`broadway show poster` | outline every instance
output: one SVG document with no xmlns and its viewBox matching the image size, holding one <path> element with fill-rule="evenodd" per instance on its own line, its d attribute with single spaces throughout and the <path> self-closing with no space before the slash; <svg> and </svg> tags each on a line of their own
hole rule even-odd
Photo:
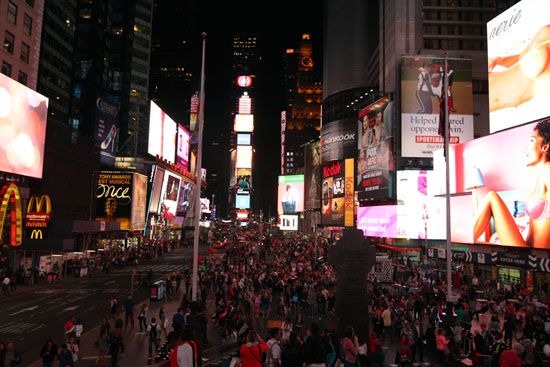
<svg viewBox="0 0 550 367">
<path fill-rule="evenodd" d="M 438 134 L 440 98 L 444 95 L 443 81 L 444 67 L 444 59 L 430 56 L 417 56 L 403 56 L 401 62 L 401 153 L 403 157 L 432 158 L 434 150 L 443 148 L 443 137 Z M 449 102 L 450 144 L 457 144 L 473 139 L 473 105 L 472 82 L 472 61 L 468 59 L 459 59 L 449 58 L 447 72 L 449 82 L 448 89 Z"/>
<path fill-rule="evenodd" d="M 321 161 L 326 162 L 353 157 L 355 157 L 357 152 L 357 144 L 356 140 L 357 136 L 357 120 L 353 118 L 333 121 L 322 126 L 321 139 L 321 145 L 320 149 L 321 153 Z"/>
<path fill-rule="evenodd" d="M 359 128 L 358 153 L 356 179 L 356 189 L 360 201 L 365 200 L 391 198 L 393 190 L 392 185 L 394 168 L 395 169 L 393 149 L 394 113 L 394 102 L 390 100 L 390 96 L 385 96 L 374 103 L 363 109 L 359 113 Z"/>
<path fill-rule="evenodd" d="M 518 3 L 487 23 L 489 103 L 490 133 L 491 133 L 540 119 L 550 115 L 550 0 L 523 0 Z"/>
<path fill-rule="evenodd" d="M 116 153 L 118 149 L 118 108 L 116 103 L 114 97 L 108 97 L 106 98 L 98 98 L 96 101 L 96 121 L 94 133 L 96 141 L 100 143 L 101 163 L 113 166 Z"/>
<path fill-rule="evenodd" d="M 110 171 L 103 171 L 96 174 L 97 180 L 94 193 L 96 204 L 96 216 L 95 220 L 108 221 L 119 221 L 121 229 L 129 229 L 132 209 L 132 205 L 133 173 Z"/>
<path fill-rule="evenodd" d="M 321 174 L 322 181 L 321 184 L 321 223 L 326 226 L 351 227 L 354 225 L 354 184 L 353 179 L 354 163 L 354 159 L 347 159 L 329 162 L 322 165 Z"/>
<path fill-rule="evenodd" d="M 305 171 L 305 210 L 314 209 L 320 209 L 320 203 L 321 176 L 320 171 L 320 142 L 319 141 L 308 144 L 304 147 Z"/>
</svg>

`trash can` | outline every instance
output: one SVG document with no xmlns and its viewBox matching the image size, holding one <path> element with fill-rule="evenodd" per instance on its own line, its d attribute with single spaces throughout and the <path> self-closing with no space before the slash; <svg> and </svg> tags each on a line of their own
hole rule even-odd
<svg viewBox="0 0 550 367">
<path fill-rule="evenodd" d="M 150 300 L 153 301 L 158 301 L 164 299 L 166 294 L 166 284 L 164 280 L 159 280 L 161 281 L 154 282 L 150 289 Z"/>
</svg>

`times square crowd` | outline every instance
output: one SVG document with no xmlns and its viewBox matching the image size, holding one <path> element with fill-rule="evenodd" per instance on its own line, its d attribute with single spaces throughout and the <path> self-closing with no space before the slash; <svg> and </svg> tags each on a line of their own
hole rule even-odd
<svg viewBox="0 0 550 367">
<path fill-rule="evenodd" d="M 312 366 L 411 366 L 415 363 L 456 366 L 510 367 L 550 365 L 550 314 L 547 289 L 532 291 L 524 287 L 513 286 L 499 293 L 490 281 L 481 285 L 477 279 L 468 285 L 462 284 L 458 272 L 454 291 L 459 294 L 455 303 L 446 303 L 446 283 L 437 270 L 408 264 L 403 284 L 378 283 L 371 272 L 368 288 L 370 330 L 355 330 L 353 325 L 346 325 L 344 334 L 338 335 L 335 324 L 327 320 L 337 320 L 335 313 L 337 274 L 325 259 L 331 241 L 317 241 L 301 236 L 273 236 L 259 243 L 250 232 L 234 234 L 224 250 L 200 257 L 198 302 L 191 302 L 191 276 L 188 270 L 170 273 L 166 276 L 167 296 L 180 302 L 176 314 L 168 315 L 162 308 L 153 316 L 145 304 L 137 305 L 132 298 L 108 300 L 111 314 L 104 321 L 94 342 L 97 366 L 117 366 L 119 355 L 125 351 L 125 328 L 134 326 L 134 318 L 147 336 L 149 363 L 158 362 L 165 366 L 197 366 L 202 363 L 201 350 L 208 346 L 206 327 L 207 319 L 211 319 L 223 336 L 223 342 L 239 346 L 230 363 L 234 366 Z M 78 364 L 80 338 L 83 331 L 82 322 L 73 317 L 64 324 L 65 337 L 57 347 L 53 339 L 46 340 L 40 355 L 44 366 L 74 366 Z M 24 365 L 14 344 L 0 342 L 0 367 Z M 139 279 L 144 284 L 150 284 L 153 278 L 148 274 Z M 481 291 L 487 300 L 481 303 L 475 298 Z M 207 300 L 215 303 L 207 308 Z"/>
</svg>

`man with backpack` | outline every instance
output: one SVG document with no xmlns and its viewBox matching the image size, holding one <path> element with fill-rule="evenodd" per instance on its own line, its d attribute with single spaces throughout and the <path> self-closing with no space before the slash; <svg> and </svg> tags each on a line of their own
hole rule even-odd
<svg viewBox="0 0 550 367">
<path fill-rule="evenodd" d="M 150 356 L 153 354 L 153 345 L 154 347 L 155 354 L 159 348 L 160 340 L 159 334 L 160 328 L 156 321 L 156 317 L 151 319 L 151 324 L 149 324 L 147 328 L 147 332 L 149 337 L 149 343 L 148 352 Z"/>
<path fill-rule="evenodd" d="M 308 336 L 306 341 L 304 345 L 304 358 L 306 367 L 326 367 L 326 358 L 330 351 L 330 347 L 328 343 L 323 339 L 319 332 L 319 325 L 316 323 L 311 323 L 310 327 L 308 330 Z"/>
</svg>

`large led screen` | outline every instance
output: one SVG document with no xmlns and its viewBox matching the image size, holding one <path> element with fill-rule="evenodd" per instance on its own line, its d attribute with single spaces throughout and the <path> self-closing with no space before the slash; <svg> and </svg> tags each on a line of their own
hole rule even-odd
<svg viewBox="0 0 550 367">
<path fill-rule="evenodd" d="M 243 168 L 252 168 L 252 146 L 237 146 L 236 165 L 236 169 Z"/>
<path fill-rule="evenodd" d="M 154 156 L 158 156 L 163 159 L 166 159 L 169 163 L 174 163 L 176 152 L 177 123 L 169 117 L 162 109 L 151 100 L 150 109 L 149 134 L 148 149 L 148 153 Z"/>
<path fill-rule="evenodd" d="M 395 205 L 388 205 L 386 206 L 381 206 L 359 207 L 357 213 L 357 228 L 363 230 L 365 236 L 394 238 L 397 237 L 397 209 Z"/>
<path fill-rule="evenodd" d="M 100 143 L 101 155 L 100 159 L 103 164 L 113 166 L 118 147 L 118 105 L 116 97 L 107 97 L 105 98 L 98 98 L 96 101 L 96 119 L 94 129 L 94 136 L 96 141 Z"/>
<path fill-rule="evenodd" d="M 550 249 L 550 196 L 547 189 L 550 184 L 550 166 L 548 162 L 550 146 L 550 118 L 497 133 L 454 147 L 454 159 L 452 167 L 453 187 L 457 194 L 451 197 L 451 230 L 453 242 L 484 244 Z M 445 175 L 443 169 L 437 175 Z"/>
<path fill-rule="evenodd" d="M 392 197 L 392 180 L 395 167 L 393 151 L 393 138 L 394 102 L 390 100 L 390 97 L 386 96 L 373 103 L 359 112 L 359 125 L 358 154 L 356 180 L 356 190 L 358 193 L 359 200 L 385 199 Z"/>
<path fill-rule="evenodd" d="M 131 230 L 142 230 L 145 226 L 145 218 L 147 206 L 147 176 L 137 173 L 133 173 L 133 185 L 131 221 Z"/>
<path fill-rule="evenodd" d="M 327 124 L 323 124 L 321 133 L 320 146 L 321 160 L 325 162 L 357 156 L 357 138 L 358 124 L 356 118 L 349 118 L 340 120 L 333 121 Z"/>
<path fill-rule="evenodd" d="M 434 150 L 443 148 L 443 137 L 438 134 L 440 98 L 444 95 L 443 81 L 444 69 L 444 59 L 440 57 L 414 55 L 416 56 L 402 56 L 401 65 L 401 147 L 403 157 L 414 157 L 431 158 Z M 473 104 L 472 81 L 472 61 L 467 59 L 457 59 L 449 58 L 447 73 L 449 80 L 449 101 L 450 144 L 457 144 L 473 139 Z"/>
<path fill-rule="evenodd" d="M 297 231 L 298 229 L 298 215 L 280 215 L 279 218 L 279 222 L 278 226 L 280 230 L 285 231 Z"/>
<path fill-rule="evenodd" d="M 251 134 L 243 133 L 238 133 L 237 136 L 237 145 L 251 145 Z"/>
<path fill-rule="evenodd" d="M 304 150 L 305 172 L 305 209 L 320 209 L 320 197 L 321 184 L 320 163 L 321 165 L 320 156 L 320 141 L 305 145 Z"/>
<path fill-rule="evenodd" d="M 238 209 L 250 209 L 250 195 L 241 195 L 237 194 L 235 200 L 235 208 Z"/>
<path fill-rule="evenodd" d="M 249 115 L 244 115 L 238 114 L 235 116 L 234 123 L 234 131 L 239 132 L 253 132 L 254 128 L 254 120 L 253 115 L 247 114 Z"/>
<path fill-rule="evenodd" d="M 336 161 L 328 162 L 322 165 L 321 174 L 322 181 L 321 184 L 321 220 L 322 224 L 326 225 L 354 227 L 354 159 L 345 159 Z"/>
<path fill-rule="evenodd" d="M 188 210 L 190 210 L 193 198 L 193 184 L 189 183 L 182 180 L 181 186 L 180 187 L 180 191 L 178 199 L 177 211 L 177 215 L 185 217 Z"/>
<path fill-rule="evenodd" d="M 178 196 L 180 188 L 181 177 L 169 171 L 166 171 L 164 177 L 161 193 L 161 201 L 160 210 L 162 215 L 166 218 L 174 218 L 176 214 L 177 210 Z"/>
<path fill-rule="evenodd" d="M 0 73 L 0 171 L 38 178 L 42 178 L 44 159 L 44 150 L 48 104 L 47 98 L 4 75 Z"/>
<path fill-rule="evenodd" d="M 103 171 L 95 174 L 96 179 L 94 189 L 96 214 L 94 219 L 104 221 L 119 221 L 121 229 L 130 229 L 130 225 L 132 209 L 133 190 L 133 173 L 128 172 L 108 171 Z"/>
<path fill-rule="evenodd" d="M 550 115 L 550 43 L 550 2 L 546 0 L 523 0 L 496 17 L 487 24 L 488 50 L 490 131 L 494 132 L 536 120 Z"/>
<path fill-rule="evenodd" d="M 176 159 L 176 164 L 181 167 L 185 170 L 188 170 L 189 156 L 189 149 L 190 135 L 188 131 L 180 124 L 178 124 L 177 141 Z"/>
<path fill-rule="evenodd" d="M 279 176 L 278 183 L 278 212 L 281 214 L 293 214 L 299 212 L 303 212 L 304 208 L 304 175 L 288 175 L 284 176 Z"/>
<path fill-rule="evenodd" d="M 159 213 L 159 207 L 161 196 L 161 192 L 164 179 L 165 171 L 157 166 L 153 166 L 153 169 L 151 173 L 151 189 L 149 205 L 149 212 L 154 213 Z"/>
</svg>

